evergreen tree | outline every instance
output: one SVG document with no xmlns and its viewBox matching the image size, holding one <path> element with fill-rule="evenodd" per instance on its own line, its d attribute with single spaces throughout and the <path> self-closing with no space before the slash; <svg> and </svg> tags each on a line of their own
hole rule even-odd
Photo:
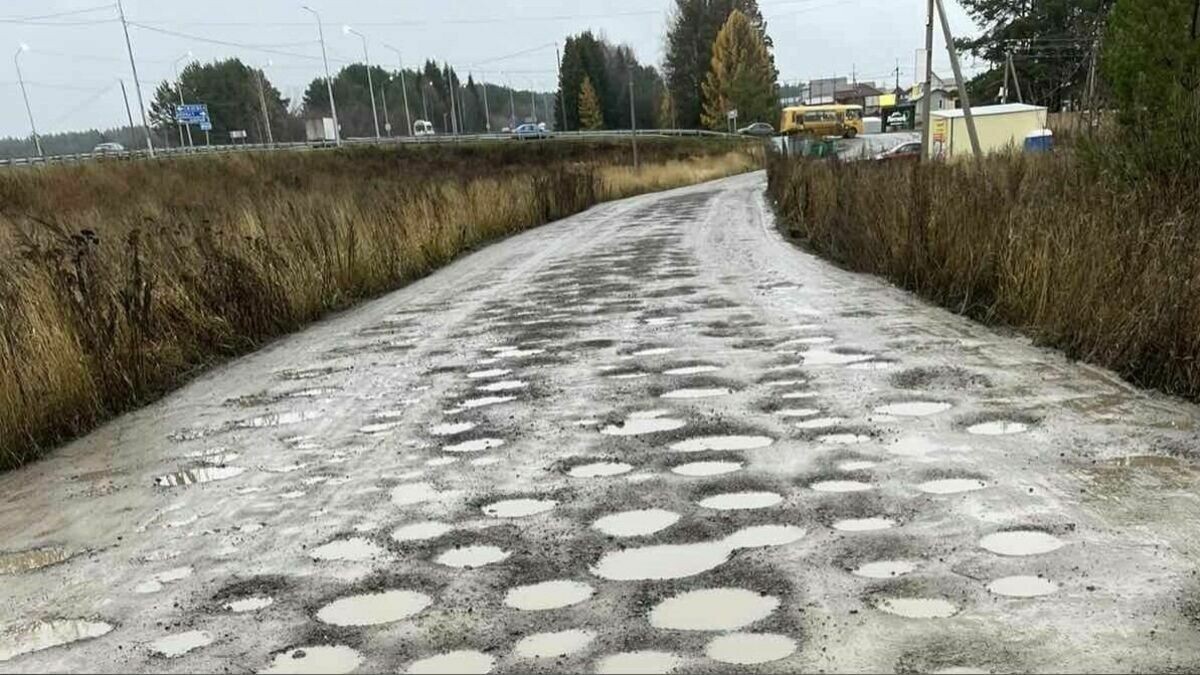
<svg viewBox="0 0 1200 675">
<path fill-rule="evenodd" d="M 578 96 L 579 114 L 580 122 L 578 127 L 582 130 L 599 130 L 604 128 L 604 122 L 599 98 L 590 78 L 585 77 Z"/>
<path fill-rule="evenodd" d="M 727 128 L 727 111 L 738 110 L 740 123 L 770 122 L 777 118 L 778 100 L 775 73 L 767 45 L 745 14 L 735 9 L 718 34 L 714 43 L 710 70 L 703 86 L 704 105 L 702 115 L 702 124 L 709 129 L 720 130 Z"/>
<path fill-rule="evenodd" d="M 259 91 L 260 76 L 274 135 L 278 141 L 289 137 L 294 130 L 288 111 L 288 103 L 272 85 L 266 75 L 249 67 L 236 58 L 204 64 L 196 62 L 187 65 L 179 77 L 185 102 L 207 104 L 213 128 L 212 132 L 213 142 L 229 143 L 228 131 L 243 130 L 247 132 L 249 142 L 266 142 L 266 134 Z M 152 125 L 164 133 L 164 137 L 172 144 L 178 143 L 174 110 L 180 99 L 175 83 L 163 81 L 156 89 L 150 104 L 149 115 Z M 198 132 L 202 143 L 204 133 L 193 127 L 193 140 Z"/>
</svg>

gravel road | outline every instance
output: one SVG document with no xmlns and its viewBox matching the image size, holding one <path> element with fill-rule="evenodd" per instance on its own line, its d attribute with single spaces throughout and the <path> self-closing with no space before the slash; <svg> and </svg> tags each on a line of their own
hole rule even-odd
<svg viewBox="0 0 1200 675">
<path fill-rule="evenodd" d="M 212 371 L 157 404 L 116 421 L 27 468 L 0 477 L 1 671 L 517 672 L 1158 671 L 1200 670 L 1200 474 L 1195 463 L 1197 407 L 1130 388 L 1111 375 L 933 307 L 878 280 L 842 271 L 784 242 L 764 198 L 764 175 L 750 175 L 605 205 L 485 248 L 421 281 Z"/>
</svg>

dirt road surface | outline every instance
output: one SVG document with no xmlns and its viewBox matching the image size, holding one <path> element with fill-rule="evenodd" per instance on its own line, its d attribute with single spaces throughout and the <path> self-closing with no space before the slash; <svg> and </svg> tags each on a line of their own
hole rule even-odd
<svg viewBox="0 0 1200 675">
<path fill-rule="evenodd" d="M 754 175 L 613 203 L 488 247 L 417 283 L 215 370 L 159 403 L 124 417 L 29 467 L 0 477 L 1 671 L 571 672 L 1054 671 L 1179 671 L 1200 669 L 1200 540 L 1195 407 L 1130 388 L 1109 375 L 928 305 L 878 280 L 838 270 L 782 241 L 764 197 L 764 176 Z"/>
</svg>

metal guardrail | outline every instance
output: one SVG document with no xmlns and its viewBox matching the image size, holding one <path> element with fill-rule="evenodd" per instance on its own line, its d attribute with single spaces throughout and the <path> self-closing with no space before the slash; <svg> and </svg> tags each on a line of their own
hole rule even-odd
<svg viewBox="0 0 1200 675">
<path fill-rule="evenodd" d="M 343 139 L 342 146 L 387 146 L 523 140 L 544 142 L 615 138 L 629 138 L 634 132 L 627 130 L 605 131 L 546 132 L 547 136 L 522 138 L 509 133 L 443 135 L 418 137 L 366 138 Z M 289 142 L 269 144 L 231 144 L 200 146 L 185 148 L 156 148 L 154 158 L 173 158 L 244 152 L 325 150 L 337 147 L 330 141 L 320 142 Z M 0 160 L 0 167 L 40 166 L 94 161 L 150 159 L 147 150 L 126 150 L 121 152 L 81 153 Z M 640 137 L 684 137 L 727 138 L 740 137 L 734 134 L 703 130 L 648 129 L 635 132 Z"/>
</svg>

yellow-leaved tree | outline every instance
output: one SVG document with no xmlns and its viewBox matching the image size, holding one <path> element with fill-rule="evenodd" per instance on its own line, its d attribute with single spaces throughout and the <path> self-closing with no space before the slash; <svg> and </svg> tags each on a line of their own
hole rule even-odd
<svg viewBox="0 0 1200 675">
<path fill-rule="evenodd" d="M 777 76 L 768 49 L 761 34 L 741 11 L 734 9 L 716 37 L 710 69 L 703 86 L 702 124 L 709 129 L 722 130 L 727 128 L 727 113 L 732 110 L 738 110 L 738 123 L 768 122 L 774 124 L 778 116 Z"/>
<path fill-rule="evenodd" d="M 604 128 L 604 122 L 599 97 L 589 77 L 585 77 L 580 88 L 579 101 L 579 108 L 580 126 L 582 130 L 600 130 Z"/>
</svg>

